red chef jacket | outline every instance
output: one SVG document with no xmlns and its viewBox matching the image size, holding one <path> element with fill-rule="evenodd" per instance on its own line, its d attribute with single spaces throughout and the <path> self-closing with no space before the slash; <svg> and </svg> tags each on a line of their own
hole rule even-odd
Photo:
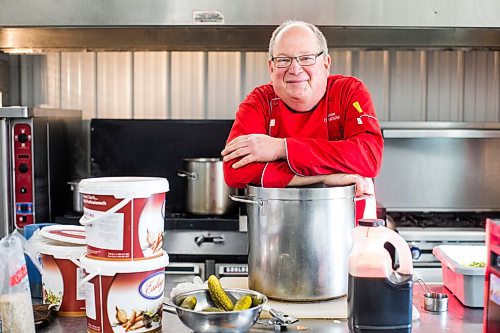
<svg viewBox="0 0 500 333">
<path fill-rule="evenodd" d="M 237 169 L 230 168 L 237 159 L 224 163 L 224 173 L 226 182 L 230 187 L 244 188 L 248 183 L 265 187 L 286 187 L 295 174 L 302 176 L 324 175 L 338 173 L 358 174 L 365 177 L 373 178 L 379 173 L 383 150 L 383 139 L 370 94 L 366 86 L 357 78 L 339 75 L 329 75 L 326 92 L 315 108 L 306 112 L 299 112 L 292 110 L 275 94 L 272 84 L 268 84 L 255 88 L 240 105 L 227 142 L 241 135 L 253 134 L 264 134 L 285 139 L 287 159 L 265 163 L 252 163 Z"/>
</svg>

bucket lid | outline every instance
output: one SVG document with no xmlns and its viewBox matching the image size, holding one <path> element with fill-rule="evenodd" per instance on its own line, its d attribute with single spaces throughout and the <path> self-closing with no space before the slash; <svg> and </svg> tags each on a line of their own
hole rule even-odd
<svg viewBox="0 0 500 333">
<path fill-rule="evenodd" d="M 39 237 L 36 241 L 33 246 L 36 251 L 42 254 L 55 256 L 53 258 L 60 259 L 77 259 L 81 257 L 86 251 L 86 246 L 63 242 L 53 240 L 43 237 Z"/>
<path fill-rule="evenodd" d="M 46 238 L 57 241 L 74 244 L 81 245 L 86 245 L 85 226 L 63 225 L 54 225 L 52 226 L 47 226 L 41 229 L 40 230 L 40 235 Z"/>
<path fill-rule="evenodd" d="M 296 200 L 300 201 L 309 200 L 324 200 L 337 199 L 354 198 L 355 194 L 355 185 L 339 186 L 331 187 L 323 185 L 315 185 L 303 187 L 277 188 L 268 188 L 253 186 L 247 186 L 249 195 L 261 200 Z"/>
<path fill-rule="evenodd" d="M 89 258 L 85 255 L 81 256 L 80 261 L 82 267 L 90 274 L 109 276 L 113 276 L 118 273 L 124 273 L 145 272 L 166 267 L 169 263 L 169 258 L 167 253 L 164 250 L 161 256 L 149 259 L 130 261 L 110 261 L 93 259 Z"/>
<path fill-rule="evenodd" d="M 143 198 L 148 197 L 152 194 L 168 192 L 169 190 L 169 183 L 166 178 L 152 177 L 103 177 L 99 178 L 90 178 L 81 180 L 79 184 L 79 192 L 87 194 L 112 195 L 117 198 L 123 198 L 131 196 L 136 198 L 141 197 Z"/>
</svg>

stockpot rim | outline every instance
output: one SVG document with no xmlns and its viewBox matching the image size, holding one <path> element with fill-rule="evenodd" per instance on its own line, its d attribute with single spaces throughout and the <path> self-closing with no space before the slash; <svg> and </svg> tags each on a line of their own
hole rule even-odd
<svg viewBox="0 0 500 333">
<path fill-rule="evenodd" d="M 321 200 L 344 199 L 353 199 L 355 196 L 355 185 L 337 186 L 332 186 L 332 187 L 321 184 L 322 185 L 315 185 L 304 187 L 274 188 L 266 188 L 257 186 L 247 185 L 247 190 L 248 196 L 255 198 L 257 200 L 295 200 L 299 201 L 310 200 Z"/>
<path fill-rule="evenodd" d="M 214 157 L 210 158 L 184 158 L 183 160 L 184 162 L 197 163 L 215 163 L 219 162 L 222 163 L 222 160 L 219 158 Z"/>
</svg>

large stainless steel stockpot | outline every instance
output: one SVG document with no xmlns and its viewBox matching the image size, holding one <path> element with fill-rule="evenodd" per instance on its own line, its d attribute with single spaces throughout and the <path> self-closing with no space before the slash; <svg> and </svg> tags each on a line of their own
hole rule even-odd
<svg viewBox="0 0 500 333">
<path fill-rule="evenodd" d="M 351 233 L 355 223 L 355 185 L 339 187 L 329 187 L 277 188 L 247 187 L 248 195 L 244 197 L 233 195 L 232 200 L 247 202 L 249 251 L 249 287 L 274 299 L 293 301 L 305 301 L 333 299 L 347 294 L 348 272 L 348 258 L 351 247 Z"/>
<path fill-rule="evenodd" d="M 187 158 L 183 160 L 185 169 L 177 172 L 178 175 L 187 179 L 187 194 L 186 207 L 187 211 L 193 214 L 204 215 L 224 215 L 231 211 L 234 206 L 234 204 L 228 195 L 236 194 L 237 190 L 227 186 L 224 180 L 223 167 L 223 162 L 218 158 Z"/>
</svg>

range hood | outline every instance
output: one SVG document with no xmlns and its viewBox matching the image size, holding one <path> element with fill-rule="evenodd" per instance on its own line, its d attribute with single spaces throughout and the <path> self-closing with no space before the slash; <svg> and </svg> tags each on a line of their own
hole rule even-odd
<svg viewBox="0 0 500 333">
<path fill-rule="evenodd" d="M 320 26 L 332 47 L 473 47 L 500 48 L 500 1 L 496 0 L 321 0 L 160 0 L 0 0 L 0 49 L 7 52 L 22 48 L 36 50 L 240 50 L 265 50 L 271 33 L 277 25 L 288 19 L 300 19 Z"/>
</svg>

